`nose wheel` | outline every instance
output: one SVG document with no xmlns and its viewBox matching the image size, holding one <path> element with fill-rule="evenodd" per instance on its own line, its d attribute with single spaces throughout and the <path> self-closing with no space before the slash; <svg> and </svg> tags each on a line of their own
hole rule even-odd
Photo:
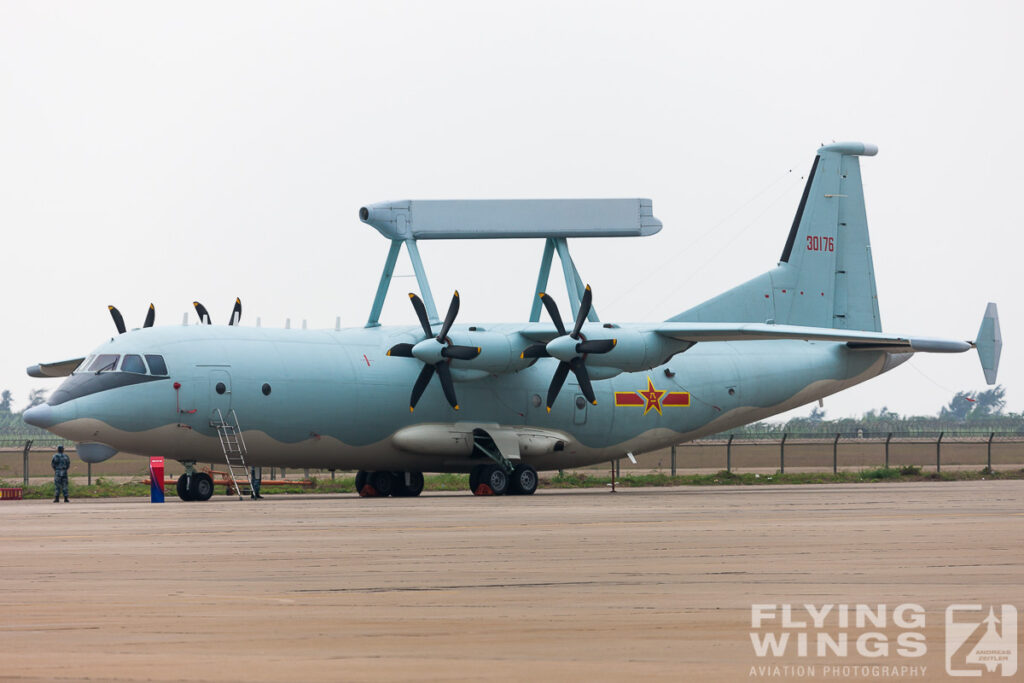
<svg viewBox="0 0 1024 683">
<path fill-rule="evenodd" d="M 180 499 L 187 502 L 198 501 L 207 501 L 212 497 L 214 490 L 214 486 L 212 478 L 204 472 L 183 473 L 179 478 L 176 484 L 176 491 Z"/>
</svg>

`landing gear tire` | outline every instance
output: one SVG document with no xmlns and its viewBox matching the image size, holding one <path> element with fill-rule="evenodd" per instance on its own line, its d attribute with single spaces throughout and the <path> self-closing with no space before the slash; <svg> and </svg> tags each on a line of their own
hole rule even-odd
<svg viewBox="0 0 1024 683">
<path fill-rule="evenodd" d="M 486 465 L 478 465 L 472 469 L 469 475 L 469 488 L 475 495 L 480 482 L 480 472 Z"/>
<path fill-rule="evenodd" d="M 384 471 L 385 472 L 373 472 L 368 475 L 368 484 L 375 490 L 377 495 L 381 497 L 386 497 L 390 495 L 394 489 L 395 480 L 393 473 Z"/>
<path fill-rule="evenodd" d="M 196 473 L 192 478 L 192 486 L 190 492 L 191 500 L 198 501 L 206 501 L 210 499 L 214 492 L 214 486 L 212 478 L 204 472 Z"/>
<path fill-rule="evenodd" d="M 424 478 L 421 472 L 409 472 L 409 484 L 405 484 L 406 472 L 395 473 L 394 485 L 391 496 L 396 497 L 414 497 L 420 495 L 424 487 Z"/>
<path fill-rule="evenodd" d="M 479 477 L 479 482 L 474 492 L 477 495 L 503 495 L 508 491 L 509 485 L 509 476 L 503 468 L 497 465 L 486 465 L 480 470 Z"/>
<path fill-rule="evenodd" d="M 538 476 L 536 470 L 531 466 L 524 463 L 516 465 L 511 475 L 508 493 L 515 495 L 532 495 L 535 491 L 538 485 Z"/>
<path fill-rule="evenodd" d="M 368 477 L 368 473 L 365 471 L 359 470 L 356 475 L 354 484 L 356 493 L 363 497 L 364 494 L 363 492 L 366 485 Z"/>
<path fill-rule="evenodd" d="M 189 491 L 189 483 L 187 474 L 182 474 L 177 481 L 176 488 L 177 494 L 182 501 L 192 501 L 193 499 Z"/>
</svg>

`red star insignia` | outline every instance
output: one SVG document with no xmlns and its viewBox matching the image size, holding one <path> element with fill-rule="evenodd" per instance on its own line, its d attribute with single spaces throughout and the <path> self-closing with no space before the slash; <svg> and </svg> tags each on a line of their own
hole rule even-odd
<svg viewBox="0 0 1024 683">
<path fill-rule="evenodd" d="M 655 389 L 649 377 L 648 378 L 648 386 L 647 390 L 638 392 L 646 401 L 643 415 L 646 415 L 650 410 L 655 409 L 661 416 L 662 410 L 660 402 L 661 397 L 667 392 Z"/>
</svg>

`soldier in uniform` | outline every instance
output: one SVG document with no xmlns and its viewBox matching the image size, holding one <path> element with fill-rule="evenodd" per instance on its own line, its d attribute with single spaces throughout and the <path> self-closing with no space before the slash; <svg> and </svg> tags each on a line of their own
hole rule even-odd
<svg viewBox="0 0 1024 683">
<path fill-rule="evenodd" d="M 63 446 L 58 446 L 57 452 L 51 457 L 51 466 L 54 471 L 54 478 L 55 494 L 54 503 L 59 503 L 61 491 L 63 491 L 64 501 L 69 503 L 68 492 L 68 471 L 70 467 L 70 458 L 64 452 Z"/>
<path fill-rule="evenodd" d="M 251 499 L 264 499 L 260 494 L 262 474 L 262 467 L 251 467 L 250 476 L 252 484 L 252 488 Z"/>
</svg>

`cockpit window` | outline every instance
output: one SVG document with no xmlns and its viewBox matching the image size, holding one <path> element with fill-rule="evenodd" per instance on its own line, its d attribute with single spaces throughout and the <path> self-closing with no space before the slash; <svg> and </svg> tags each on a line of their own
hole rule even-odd
<svg viewBox="0 0 1024 683">
<path fill-rule="evenodd" d="M 87 369 L 93 360 L 95 356 L 90 354 L 88 357 L 84 359 L 82 363 L 75 369 L 74 374 L 87 371 Z"/>
<path fill-rule="evenodd" d="M 130 355 L 125 355 L 121 365 L 121 371 L 139 374 L 146 374 L 146 368 L 140 355 L 128 354 Z"/>
<path fill-rule="evenodd" d="M 116 354 L 98 354 L 88 369 L 89 371 L 98 373 L 102 372 L 115 370 L 120 356 Z"/>
<path fill-rule="evenodd" d="M 162 356 L 158 355 L 146 355 L 145 357 L 151 372 L 154 375 L 168 375 L 167 367 Z"/>
</svg>

